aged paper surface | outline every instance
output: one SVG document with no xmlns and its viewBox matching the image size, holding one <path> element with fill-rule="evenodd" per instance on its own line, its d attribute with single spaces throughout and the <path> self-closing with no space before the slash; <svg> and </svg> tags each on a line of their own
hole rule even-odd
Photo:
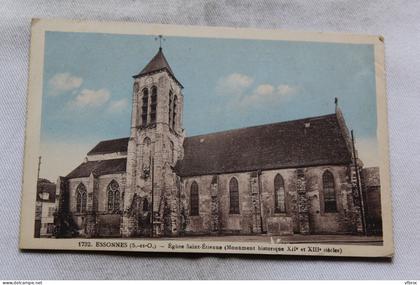
<svg viewBox="0 0 420 285">
<path fill-rule="evenodd" d="M 31 42 L 22 203 L 20 249 L 97 250 L 341 256 L 393 256 L 393 250 L 389 171 L 383 39 L 377 36 L 291 32 L 273 30 L 147 25 L 131 23 L 33 20 Z"/>
</svg>

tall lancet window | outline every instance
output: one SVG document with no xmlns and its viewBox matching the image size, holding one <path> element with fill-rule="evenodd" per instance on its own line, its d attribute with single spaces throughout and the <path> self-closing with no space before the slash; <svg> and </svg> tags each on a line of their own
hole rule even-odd
<svg viewBox="0 0 420 285">
<path fill-rule="evenodd" d="M 170 143 L 170 151 L 171 159 L 171 163 L 174 163 L 175 159 L 175 155 L 174 144 L 171 140 Z"/>
<path fill-rule="evenodd" d="M 169 96 L 168 113 L 168 120 L 169 128 L 172 128 L 172 110 L 173 104 L 172 106 L 173 99 L 173 95 L 172 91 L 169 91 Z"/>
<path fill-rule="evenodd" d="M 107 188 L 108 204 L 108 211 L 116 211 L 120 209 L 120 197 L 119 184 L 114 180 L 112 180 L 109 184 Z"/>
<path fill-rule="evenodd" d="M 275 212 L 278 213 L 282 213 L 286 212 L 285 203 L 285 192 L 284 181 L 281 175 L 277 174 L 274 180 L 275 208 Z"/>
<path fill-rule="evenodd" d="M 172 129 L 174 129 L 175 131 L 176 123 L 177 107 L 177 97 L 175 94 L 173 101 L 173 111 L 172 115 L 173 113 L 172 120 Z"/>
<path fill-rule="evenodd" d="M 155 123 L 156 122 L 156 118 L 157 100 L 157 87 L 155 86 L 154 85 L 151 89 L 151 106 L 150 117 L 150 121 L 151 123 Z"/>
<path fill-rule="evenodd" d="M 190 194 L 190 215 L 193 216 L 198 216 L 199 214 L 199 191 L 197 182 L 194 181 L 191 185 Z"/>
<path fill-rule="evenodd" d="M 230 209 L 229 213 L 232 214 L 238 214 L 240 213 L 239 206 L 239 196 L 238 181 L 234 176 L 230 181 L 229 185 L 230 203 Z"/>
<path fill-rule="evenodd" d="M 336 212 L 337 210 L 336 197 L 335 188 L 334 177 L 332 173 L 330 171 L 326 170 L 324 173 L 322 178 L 323 182 L 324 205 L 324 212 Z"/>
<path fill-rule="evenodd" d="M 147 198 L 144 198 L 143 203 L 143 212 L 148 212 L 149 210 L 149 203 Z"/>
<path fill-rule="evenodd" d="M 147 125 L 148 111 L 149 93 L 147 88 L 144 88 L 142 92 L 142 99 L 141 116 L 141 121 L 142 126 L 146 126 Z"/>
<path fill-rule="evenodd" d="M 87 193 L 85 185 L 82 183 L 80 183 L 77 188 L 76 191 L 76 210 L 78 213 L 82 213 L 86 212 L 87 198 Z"/>
<path fill-rule="evenodd" d="M 149 137 L 146 137 L 143 141 L 143 147 L 142 145 L 143 152 L 142 150 L 143 167 L 143 171 L 145 176 L 148 176 L 150 171 L 151 159 L 151 141 Z"/>
</svg>

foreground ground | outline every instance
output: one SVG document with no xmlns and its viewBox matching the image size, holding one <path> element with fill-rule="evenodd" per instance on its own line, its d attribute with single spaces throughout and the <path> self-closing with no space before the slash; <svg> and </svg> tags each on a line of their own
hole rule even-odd
<svg viewBox="0 0 420 285">
<path fill-rule="evenodd" d="M 370 236 L 348 235 L 306 235 L 294 234 L 296 235 L 284 236 L 271 236 L 267 235 L 245 236 L 186 236 L 188 237 L 159 238 L 159 240 L 175 240 L 210 241 L 233 242 L 245 242 L 268 243 L 315 243 L 338 244 L 349 244 L 382 245 L 382 236 Z"/>
</svg>

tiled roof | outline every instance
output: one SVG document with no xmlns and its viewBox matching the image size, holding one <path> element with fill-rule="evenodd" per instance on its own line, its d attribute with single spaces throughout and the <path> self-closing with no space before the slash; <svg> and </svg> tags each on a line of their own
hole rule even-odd
<svg viewBox="0 0 420 285">
<path fill-rule="evenodd" d="M 75 169 L 66 176 L 66 178 L 70 178 L 87 177 L 92 173 L 96 176 L 106 175 L 107 174 L 120 173 L 124 173 L 126 170 L 126 158 L 122 158 L 118 159 L 101 160 L 95 161 L 88 161 L 81 164 Z"/>
<path fill-rule="evenodd" d="M 345 138 L 348 137 L 347 131 L 335 114 L 322 116 L 232 130 L 184 138 L 184 159 L 176 164 L 176 171 L 181 176 L 190 176 L 250 171 L 287 168 L 304 167 L 320 165 L 332 165 L 347 164 L 351 162 L 351 151 Z M 100 175 L 126 171 L 126 159 L 119 159 L 96 161 L 90 161 L 83 163 L 69 174 L 67 178 L 86 177 L 93 171 L 95 175 Z M 128 137 L 114 140 L 102 141 L 89 152 L 89 154 L 121 152 L 127 150 Z"/>
<path fill-rule="evenodd" d="M 176 164 L 177 173 L 181 176 L 191 176 L 211 174 L 241 172 L 248 171 L 326 165 L 346 164 L 351 162 L 351 154 L 348 148 L 338 121 L 336 114 L 323 116 L 245 128 L 185 138 L 184 143 L 184 159 Z"/>
<path fill-rule="evenodd" d="M 109 153 L 122 152 L 127 152 L 128 140 L 130 138 L 121 138 L 117 139 L 109 140 L 99 142 L 94 148 L 87 153 L 87 155 L 105 154 Z"/>
</svg>

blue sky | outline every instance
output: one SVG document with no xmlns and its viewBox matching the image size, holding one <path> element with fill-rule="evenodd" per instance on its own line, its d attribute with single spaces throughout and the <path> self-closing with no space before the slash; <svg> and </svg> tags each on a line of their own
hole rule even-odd
<svg viewBox="0 0 420 285">
<path fill-rule="evenodd" d="M 334 96 L 338 98 L 348 126 L 355 131 L 361 154 L 371 152 L 376 149 L 376 110 L 374 56 L 372 45 L 255 40 L 173 37 L 167 37 L 163 44 L 163 51 L 177 78 L 184 86 L 184 126 L 188 136 L 223 130 L 334 113 Z M 55 181 L 58 170 L 64 175 L 78 164 L 88 150 L 101 140 L 129 136 L 133 75 L 139 72 L 157 52 L 158 45 L 153 36 L 124 35 L 88 33 L 47 32 L 45 40 L 45 56 L 43 82 L 43 101 L 41 137 L 41 151 L 44 161 L 41 173 Z M 64 163 L 56 158 L 62 148 L 72 162 Z M 366 157 L 365 160 L 375 160 L 375 157 Z M 58 169 L 57 163 L 62 164 Z"/>
</svg>

